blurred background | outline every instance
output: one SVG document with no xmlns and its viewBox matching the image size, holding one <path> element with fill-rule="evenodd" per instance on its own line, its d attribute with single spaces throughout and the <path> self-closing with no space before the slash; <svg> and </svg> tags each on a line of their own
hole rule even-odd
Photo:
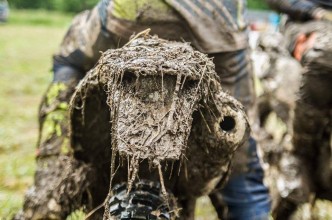
<svg viewBox="0 0 332 220">
<path fill-rule="evenodd" d="M 12 0 L 8 1 L 0 0 L 0 128 L 0 219 L 9 219 L 19 209 L 22 204 L 24 194 L 28 186 L 32 184 L 35 165 L 34 159 L 38 132 L 38 124 L 37 117 L 38 107 L 43 94 L 52 78 L 51 67 L 51 57 L 57 50 L 62 38 L 70 24 L 71 20 L 76 13 L 94 6 L 99 0 Z M 275 28 L 276 15 L 268 10 L 263 0 L 249 0 L 248 5 L 251 10 L 249 18 L 252 26 L 259 30 Z M 216 217 L 207 198 L 202 198 L 197 209 L 197 219 L 215 219 Z M 72 219 L 84 219 L 82 214 L 76 213 Z"/>
<path fill-rule="evenodd" d="M 9 3 L 11 8 L 20 9 L 40 9 L 53 10 L 65 12 L 79 12 L 86 9 L 93 7 L 98 1 L 99 0 L 10 0 Z M 248 0 L 248 7 L 252 9 L 268 9 L 267 5 L 265 4 L 264 0 Z"/>
</svg>

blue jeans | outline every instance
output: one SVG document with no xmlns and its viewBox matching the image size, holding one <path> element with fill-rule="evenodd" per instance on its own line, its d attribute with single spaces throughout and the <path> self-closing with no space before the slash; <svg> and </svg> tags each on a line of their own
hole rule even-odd
<svg viewBox="0 0 332 220">
<path fill-rule="evenodd" d="M 248 169 L 246 172 L 235 174 L 230 178 L 228 182 L 222 190 L 222 195 L 223 201 L 227 204 L 228 210 L 228 214 L 227 219 L 238 220 L 264 220 L 269 218 L 269 214 L 271 209 L 271 200 L 269 194 L 268 188 L 263 184 L 263 180 L 264 174 L 257 155 L 256 141 L 251 137 L 249 140 L 249 146 L 247 150 L 248 159 L 246 165 Z"/>
</svg>

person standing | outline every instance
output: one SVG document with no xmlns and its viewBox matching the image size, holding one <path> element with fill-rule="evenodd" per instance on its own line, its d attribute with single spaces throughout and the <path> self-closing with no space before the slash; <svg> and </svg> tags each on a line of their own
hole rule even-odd
<svg viewBox="0 0 332 220">
<path fill-rule="evenodd" d="M 288 193 L 283 196 L 274 211 L 274 215 L 275 219 L 289 219 L 292 214 L 300 204 L 310 201 L 312 196 L 320 198 L 326 198 L 332 200 L 331 186 L 332 176 L 331 168 L 327 165 L 331 160 L 331 142 L 328 140 L 331 134 L 327 134 L 326 128 L 331 125 L 332 93 L 331 87 L 332 83 L 332 1 L 328 0 L 266 0 L 272 9 L 287 15 L 288 19 L 283 29 L 283 33 L 286 40 L 286 45 L 291 55 L 301 63 L 303 67 L 303 73 L 294 112 L 293 125 L 293 133 L 292 142 L 293 148 L 290 153 L 296 163 L 294 165 L 295 172 L 293 181 L 294 185 L 290 184 L 291 188 Z"/>
</svg>

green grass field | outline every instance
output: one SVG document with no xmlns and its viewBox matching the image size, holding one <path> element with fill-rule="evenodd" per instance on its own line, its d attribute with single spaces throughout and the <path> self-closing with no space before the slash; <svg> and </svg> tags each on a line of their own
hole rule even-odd
<svg viewBox="0 0 332 220">
<path fill-rule="evenodd" d="M 56 51 L 66 30 L 70 23 L 72 16 L 42 11 L 11 11 L 8 22 L 4 24 L 0 24 L 0 129 L 0 219 L 6 218 L 10 216 L 21 206 L 23 195 L 27 188 L 32 182 L 32 177 L 35 169 L 34 158 L 38 131 L 37 112 L 39 103 L 42 95 L 51 79 L 51 57 Z"/>
</svg>

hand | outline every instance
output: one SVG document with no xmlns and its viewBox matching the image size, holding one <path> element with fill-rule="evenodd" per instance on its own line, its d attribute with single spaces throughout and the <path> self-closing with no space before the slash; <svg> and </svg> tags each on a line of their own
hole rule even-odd
<svg viewBox="0 0 332 220">
<path fill-rule="evenodd" d="M 317 36 L 315 32 L 308 34 L 300 34 L 297 38 L 295 43 L 295 47 L 293 53 L 294 58 L 298 60 L 299 61 L 301 61 L 302 57 L 305 52 L 313 47 L 315 40 Z"/>
</svg>

